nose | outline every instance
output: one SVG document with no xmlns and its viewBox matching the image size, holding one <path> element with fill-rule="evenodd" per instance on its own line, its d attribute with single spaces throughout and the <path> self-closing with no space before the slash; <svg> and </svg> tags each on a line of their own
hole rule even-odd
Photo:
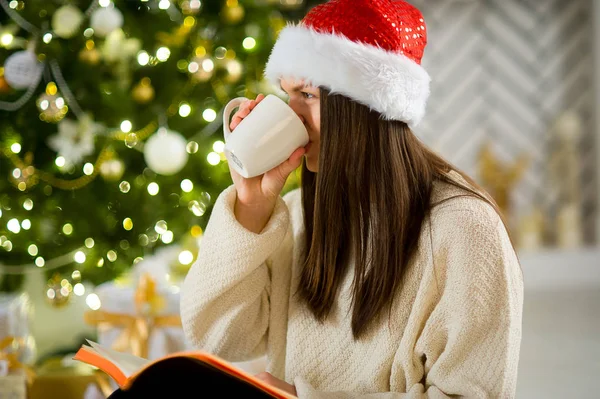
<svg viewBox="0 0 600 399">
<path fill-rule="evenodd" d="M 290 100 L 288 104 L 292 109 L 298 116 L 301 119 L 302 123 L 306 124 L 306 120 L 303 114 L 302 107 L 298 102 L 294 100 Z"/>
</svg>

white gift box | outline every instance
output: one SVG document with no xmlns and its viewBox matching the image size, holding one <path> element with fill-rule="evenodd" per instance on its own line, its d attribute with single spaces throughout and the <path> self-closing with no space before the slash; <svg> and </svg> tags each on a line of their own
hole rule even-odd
<svg viewBox="0 0 600 399">
<path fill-rule="evenodd" d="M 95 291 L 101 302 L 101 310 L 108 313 L 142 317 L 136 307 L 135 298 L 136 287 L 120 286 L 114 283 L 106 283 L 97 287 Z M 149 333 L 147 346 L 148 350 L 146 357 L 150 360 L 154 360 L 169 354 L 189 349 L 186 343 L 182 328 L 173 326 L 154 326 Z M 154 317 L 173 315 L 179 317 L 179 296 L 178 287 L 174 286 L 169 289 L 156 292 L 164 299 L 164 307 L 154 315 L 147 316 L 150 320 Z M 112 346 L 124 332 L 125 327 L 116 327 L 109 328 L 98 328 L 98 340 L 101 345 Z"/>
<path fill-rule="evenodd" d="M 176 257 L 180 250 L 178 246 L 170 246 L 158 250 L 154 255 L 146 257 L 134 266 L 124 282 L 107 282 L 96 287 L 95 292 L 99 297 L 101 304 L 100 310 L 107 313 L 127 315 L 133 317 L 145 317 L 151 329 L 147 342 L 148 351 L 145 357 L 150 360 L 154 360 L 169 354 L 189 349 L 181 326 L 152 326 L 152 321 L 163 316 L 169 316 L 179 319 L 179 287 L 169 281 L 170 264 Z M 145 277 L 153 283 L 155 297 L 160 297 L 161 307 L 153 312 L 149 312 L 151 306 L 140 309 L 136 301 L 136 292 Z M 98 329 L 98 340 L 101 345 L 112 346 L 121 338 L 126 328 L 116 327 Z"/>
<path fill-rule="evenodd" d="M 13 294 L 3 293 L 0 296 L 0 341 L 10 337 L 15 340 L 10 349 L 14 351 L 18 351 L 18 360 L 23 363 L 29 365 L 34 363 L 36 355 L 36 348 L 35 341 L 31 332 L 31 322 L 33 315 L 33 307 L 27 293 L 17 293 Z"/>
<path fill-rule="evenodd" d="M 0 351 L 17 355 L 18 362 L 26 366 L 34 364 L 36 352 L 35 342 L 32 336 L 30 326 L 33 309 L 27 293 L 10 294 L 4 293 L 0 295 L 0 340 L 7 346 L 0 348 Z M 25 373 L 22 368 L 12 369 L 9 368 L 9 362 L 5 360 L 0 360 L 0 398 L 6 398 L 25 399 L 27 396 L 27 378 Z"/>
</svg>

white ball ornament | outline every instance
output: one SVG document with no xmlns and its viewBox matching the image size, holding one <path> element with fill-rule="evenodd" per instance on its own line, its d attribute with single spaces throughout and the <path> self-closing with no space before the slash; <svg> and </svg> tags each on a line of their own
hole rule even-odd
<svg viewBox="0 0 600 399">
<path fill-rule="evenodd" d="M 14 53 L 7 58 L 4 65 L 4 77 L 7 83 L 13 88 L 19 90 L 27 88 L 34 84 L 39 75 L 40 71 L 39 66 L 40 64 L 35 54 L 31 51 L 24 50 Z"/>
<path fill-rule="evenodd" d="M 103 7 L 95 10 L 90 17 L 90 27 L 94 30 L 94 34 L 100 37 L 105 37 L 113 31 L 122 27 L 124 22 L 122 13 L 116 7 Z"/>
<path fill-rule="evenodd" d="M 66 39 L 73 37 L 79 28 L 84 18 L 84 16 L 80 9 L 71 5 L 66 5 L 61 7 L 53 14 L 52 21 L 52 29 L 55 34 L 60 37 Z"/>
<path fill-rule="evenodd" d="M 187 142 L 183 136 L 177 132 L 164 128 L 160 128 L 156 133 L 147 140 L 144 146 L 144 159 L 149 168 L 158 174 L 165 175 L 172 175 L 177 173 L 186 165 L 188 158 L 188 154 L 186 150 Z"/>
</svg>

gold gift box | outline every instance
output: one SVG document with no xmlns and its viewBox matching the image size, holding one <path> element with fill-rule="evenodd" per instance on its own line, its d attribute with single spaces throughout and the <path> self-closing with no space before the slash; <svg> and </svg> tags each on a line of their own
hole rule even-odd
<svg viewBox="0 0 600 399">
<path fill-rule="evenodd" d="M 96 384 L 101 392 L 102 387 L 106 382 L 104 374 L 91 366 L 84 364 L 65 365 L 61 356 L 60 358 L 51 358 L 35 369 L 35 376 L 29 394 L 28 399 L 82 399 L 86 390 L 90 384 Z"/>
</svg>

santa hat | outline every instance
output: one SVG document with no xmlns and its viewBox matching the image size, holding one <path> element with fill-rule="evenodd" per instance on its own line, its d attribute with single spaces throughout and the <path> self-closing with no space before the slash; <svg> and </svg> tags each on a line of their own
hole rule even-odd
<svg viewBox="0 0 600 399">
<path fill-rule="evenodd" d="M 322 86 L 334 93 L 342 94 L 379 112 L 386 119 L 403 121 L 413 128 L 423 118 L 430 89 L 430 76 L 420 64 L 427 41 L 426 25 L 420 11 L 405 1 L 381 0 L 331 0 L 313 8 L 298 25 L 289 24 L 281 31 L 269 57 L 265 72 L 266 78 L 278 86 L 280 78 L 290 78 L 301 79 L 314 86 Z"/>
</svg>

